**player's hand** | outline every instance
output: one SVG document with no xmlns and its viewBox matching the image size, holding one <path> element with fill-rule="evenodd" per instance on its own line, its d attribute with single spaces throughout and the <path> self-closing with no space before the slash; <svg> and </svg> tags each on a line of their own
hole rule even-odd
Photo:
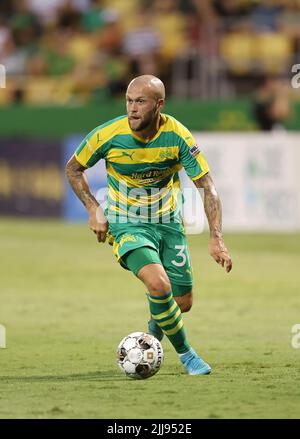
<svg viewBox="0 0 300 439">
<path fill-rule="evenodd" d="M 218 237 L 216 238 L 212 237 L 210 240 L 209 245 L 209 251 L 210 255 L 214 258 L 217 263 L 226 268 L 226 272 L 230 272 L 232 268 L 232 261 L 228 251 L 224 243 L 223 238 Z"/>
<path fill-rule="evenodd" d="M 89 210 L 89 218 L 88 223 L 90 228 L 97 236 L 98 242 L 105 242 L 108 230 L 108 223 L 103 211 L 101 207 L 99 206 Z"/>
</svg>

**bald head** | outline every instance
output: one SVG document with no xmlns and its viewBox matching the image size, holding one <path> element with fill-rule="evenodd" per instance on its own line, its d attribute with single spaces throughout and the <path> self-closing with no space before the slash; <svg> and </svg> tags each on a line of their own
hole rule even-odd
<svg viewBox="0 0 300 439">
<path fill-rule="evenodd" d="M 146 133 L 155 133 L 158 129 L 160 121 L 160 112 L 164 105 L 165 93 L 165 88 L 163 82 L 158 78 L 152 75 L 142 75 L 133 79 L 128 86 L 126 94 L 126 104 L 129 124 L 131 129 L 136 132 L 145 134 Z"/>
<path fill-rule="evenodd" d="M 158 78 L 152 75 L 142 75 L 133 79 L 129 84 L 127 89 L 127 93 L 133 90 L 139 90 L 144 93 L 148 96 L 157 99 L 165 99 L 165 88 L 163 82 Z"/>
</svg>

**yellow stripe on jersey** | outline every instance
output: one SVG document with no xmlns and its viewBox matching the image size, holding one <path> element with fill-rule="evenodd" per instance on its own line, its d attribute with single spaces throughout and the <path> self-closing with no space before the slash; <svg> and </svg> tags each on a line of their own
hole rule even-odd
<svg viewBox="0 0 300 439">
<path fill-rule="evenodd" d="M 188 176 L 193 180 L 200 178 L 209 171 L 208 164 L 196 144 L 196 140 L 187 128 L 171 116 L 162 114 L 162 122 L 158 131 L 154 137 L 148 141 L 142 139 L 130 129 L 127 116 L 123 116 L 99 126 L 88 135 L 76 150 L 75 157 L 85 167 L 93 166 L 101 158 L 105 159 L 108 178 L 109 191 L 108 196 L 108 213 L 113 212 L 120 216 L 128 213 L 129 217 L 137 206 L 143 212 L 144 206 L 151 217 L 154 214 L 160 216 L 173 212 L 177 216 L 179 199 L 180 181 L 172 177 L 184 167 Z M 130 189 L 145 189 L 146 192 L 133 193 Z M 153 192 L 154 188 L 164 190 L 164 192 Z"/>
<path fill-rule="evenodd" d="M 109 186 L 108 195 L 111 200 L 125 204 L 131 205 L 135 205 L 146 206 L 151 205 L 155 203 L 159 203 L 165 197 L 169 195 L 171 188 L 165 187 L 161 189 L 157 189 L 157 192 L 152 190 L 152 193 L 148 195 L 146 193 L 146 188 L 144 191 L 145 196 L 141 190 L 144 188 L 139 188 L 137 193 L 134 187 L 129 191 L 127 195 L 121 191 L 117 191 L 111 186 Z"/>
<path fill-rule="evenodd" d="M 117 134 L 130 134 L 131 131 L 128 125 L 128 120 L 125 116 L 124 119 L 118 120 L 104 127 L 99 127 L 99 129 L 95 129 L 91 134 L 87 136 L 84 140 L 86 146 L 81 150 L 79 154 L 75 153 L 76 160 L 86 167 L 86 165 L 92 156 L 97 151 L 101 150 L 101 147 L 114 137 Z"/>
<path fill-rule="evenodd" d="M 122 164 L 147 163 L 153 163 L 162 162 L 166 160 L 178 160 L 179 156 L 179 146 L 166 147 L 162 146 L 155 148 L 137 148 L 124 150 L 115 148 L 110 149 L 107 155 L 107 160 L 110 162 Z"/>
<path fill-rule="evenodd" d="M 157 215 L 162 215 L 168 212 L 171 212 L 176 208 L 177 204 L 178 194 L 180 190 L 180 182 L 179 180 L 175 182 L 173 182 L 172 193 L 171 197 L 167 200 L 159 211 L 157 211 Z"/>
<path fill-rule="evenodd" d="M 168 116 L 167 121 L 163 127 L 163 131 L 173 131 L 179 135 L 185 142 L 190 148 L 194 145 L 195 145 L 196 141 L 194 137 L 188 129 L 178 121 L 171 116 Z"/>
<path fill-rule="evenodd" d="M 200 151 L 196 157 L 195 157 L 200 166 L 202 170 L 197 176 L 191 178 L 193 181 L 198 179 L 200 178 L 208 172 L 209 172 L 209 168 L 208 164 L 206 160 Z"/>
<path fill-rule="evenodd" d="M 151 214 L 153 218 L 159 217 L 168 213 L 173 212 L 177 205 L 177 195 L 170 189 L 164 192 L 160 198 L 154 200 L 153 197 L 148 197 L 143 199 L 130 197 L 130 194 L 127 198 L 120 192 L 116 191 L 110 187 L 108 194 L 110 201 L 110 210 L 115 212 L 121 215 L 125 215 L 132 216 L 135 211 L 136 214 L 136 210 L 132 211 L 132 209 L 141 209 L 139 212 L 139 217 L 144 219 L 148 217 L 149 214 L 148 209 L 149 206 L 152 206 Z M 122 203 L 121 208 L 116 204 Z M 159 206 L 161 200 L 162 206 L 159 210 L 160 204 Z M 154 210 L 155 205 L 158 209 Z M 131 212 L 128 210 L 131 209 Z"/>
<path fill-rule="evenodd" d="M 130 128 L 127 117 L 119 119 L 106 126 L 102 126 L 95 130 L 84 139 L 85 146 L 79 153 L 75 153 L 75 156 L 79 163 L 86 167 L 86 165 L 90 159 L 97 151 L 101 151 L 101 147 L 112 139 L 116 135 L 129 135 L 137 139 L 141 142 L 146 144 L 148 143 L 135 134 Z M 148 150 L 144 161 L 147 162 L 147 158 L 150 158 L 149 162 L 161 161 L 158 150 L 162 150 L 162 154 L 167 154 L 166 150 L 170 150 L 170 156 L 178 159 L 179 150 L 178 146 L 164 148 L 166 147 L 154 148 L 155 149 L 149 148 Z M 163 124 L 155 136 L 150 140 L 152 141 L 164 131 L 172 131 L 174 123 L 172 119 L 168 118 L 162 114 Z M 122 155 L 119 150 L 112 148 L 106 158 L 109 161 L 114 161 L 112 157 L 116 157 L 116 150 L 122 159 Z M 143 152 L 145 155 L 145 148 L 140 148 L 137 152 L 137 158 L 133 159 L 139 163 L 139 157 L 143 157 Z M 129 156 L 123 155 L 123 161 L 116 161 L 119 163 L 128 164 L 133 163 Z M 129 150 L 130 154 L 133 151 Z"/>
<path fill-rule="evenodd" d="M 112 165 L 107 162 L 107 171 L 108 175 L 113 177 L 117 181 L 125 183 L 128 187 L 133 187 L 137 188 L 140 187 L 144 187 L 147 185 L 151 185 L 153 179 L 153 182 L 157 182 L 159 178 L 150 178 L 149 176 L 149 182 L 144 178 L 133 178 L 127 175 L 121 175 L 116 171 L 115 170 Z M 179 171 L 182 167 L 183 166 L 179 163 L 178 163 L 164 171 L 156 171 L 162 173 L 161 177 L 160 175 L 160 180 L 167 177 L 167 176 L 175 173 Z"/>
</svg>

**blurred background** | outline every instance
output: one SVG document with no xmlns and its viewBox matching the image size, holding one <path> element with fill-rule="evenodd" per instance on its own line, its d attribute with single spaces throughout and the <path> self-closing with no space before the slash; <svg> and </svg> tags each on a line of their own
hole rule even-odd
<svg viewBox="0 0 300 439">
<path fill-rule="evenodd" d="M 0 92 L 0 214 L 45 217 L 63 217 L 74 220 L 84 218 L 84 212 L 67 187 L 63 177 L 64 164 L 85 135 L 96 126 L 125 112 L 124 95 L 128 82 L 135 76 L 142 74 L 155 74 L 165 82 L 167 93 L 166 112 L 176 117 L 194 133 L 208 158 L 224 201 L 224 225 L 230 228 L 268 228 L 271 220 L 276 228 L 297 228 L 300 223 L 297 168 L 299 161 L 297 132 L 300 128 L 300 96 L 295 67 L 300 61 L 300 0 L 60 0 L 0 0 L 0 62 L 3 71 Z M 105 185 L 105 171 L 101 163 L 89 176 L 93 191 Z"/>
<path fill-rule="evenodd" d="M 0 348 L 2 324 L 6 327 L 7 349 L 0 349 L 0 412 L 0 418 L 132 418 L 133 409 L 135 418 L 229 418 L 299 418 L 299 329 L 300 198 L 300 0 L 0 0 Z M 207 253 L 208 232 L 188 237 L 195 282 L 193 311 L 184 317 L 191 343 L 216 370 L 208 382 L 183 376 L 175 351 L 164 341 L 166 360 L 161 372 L 150 382 L 126 382 L 115 367 L 115 349 L 124 335 L 137 330 L 146 330 L 148 315 L 143 289 L 132 274 L 120 269 L 108 245 L 98 245 L 87 225 L 85 211 L 65 180 L 64 166 L 86 134 L 109 119 L 125 114 L 125 89 L 132 77 L 145 73 L 157 75 L 165 82 L 167 93 L 165 112 L 175 117 L 191 130 L 208 161 L 222 201 L 225 240 L 233 259 L 234 268 L 228 276 Z M 101 202 L 105 194 L 106 178 L 105 164 L 101 161 L 86 173 L 92 190 Z M 175 380 L 180 382 L 180 398 L 176 397 Z"/>
</svg>

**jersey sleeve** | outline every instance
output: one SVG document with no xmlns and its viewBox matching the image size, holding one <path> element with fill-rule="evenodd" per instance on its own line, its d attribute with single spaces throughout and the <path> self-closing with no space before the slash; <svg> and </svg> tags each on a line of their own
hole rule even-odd
<svg viewBox="0 0 300 439">
<path fill-rule="evenodd" d="M 188 135 L 183 138 L 181 143 L 180 148 L 179 159 L 185 170 L 187 174 L 192 180 L 196 180 L 206 174 L 209 170 L 209 166 L 205 158 L 196 142 L 194 136 L 187 130 Z"/>
<path fill-rule="evenodd" d="M 74 155 L 77 161 L 82 165 L 87 168 L 94 166 L 100 159 L 104 158 L 104 149 L 103 147 L 104 143 L 101 139 L 101 128 L 97 127 L 86 136 L 77 148 Z"/>
</svg>

